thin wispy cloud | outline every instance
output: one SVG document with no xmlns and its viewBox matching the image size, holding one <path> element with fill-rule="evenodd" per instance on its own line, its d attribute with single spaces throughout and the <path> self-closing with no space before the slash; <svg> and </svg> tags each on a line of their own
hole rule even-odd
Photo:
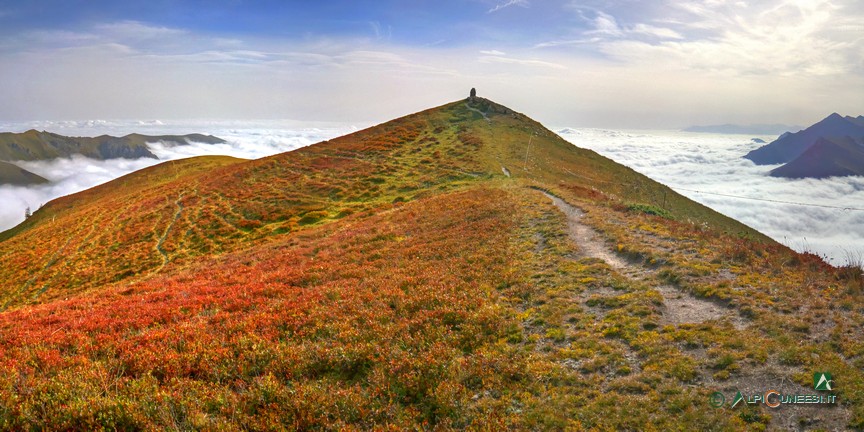
<svg viewBox="0 0 864 432">
<path fill-rule="evenodd" d="M 530 5 L 529 0 L 509 0 L 502 3 L 497 4 L 486 12 L 490 14 L 494 13 L 512 6 L 529 7 Z"/>
<path fill-rule="evenodd" d="M 851 73 L 860 64 L 863 36 L 852 37 L 844 31 L 837 31 L 838 26 L 861 29 L 862 8 L 848 3 L 843 5 L 828 1 L 806 2 L 783 0 L 753 4 L 721 1 L 701 2 L 690 1 L 674 2 L 664 16 L 646 16 L 644 22 L 623 22 L 613 14 L 598 9 L 577 8 L 577 15 L 588 25 L 579 38 L 548 41 L 535 45 L 539 48 L 590 43 L 600 52 L 617 60 L 636 66 L 678 67 L 740 75 L 802 75 L 821 76 Z"/>
<path fill-rule="evenodd" d="M 647 35 L 663 39 L 675 39 L 679 40 L 685 38 L 682 34 L 669 28 L 659 27 L 641 23 L 634 26 L 630 29 L 630 33 Z"/>
<path fill-rule="evenodd" d="M 613 16 L 598 10 L 596 16 L 593 20 L 594 29 L 584 32 L 588 35 L 603 35 L 615 37 L 621 36 L 625 33 L 619 26 L 616 20 Z"/>
<path fill-rule="evenodd" d="M 187 30 L 155 25 L 149 25 L 141 22 L 130 20 L 116 22 L 99 24 L 94 27 L 97 32 L 108 38 L 117 39 L 148 40 L 163 40 L 167 38 L 172 38 L 188 36 L 190 32 Z"/>
<path fill-rule="evenodd" d="M 501 55 L 483 55 L 485 56 L 480 56 L 478 60 L 482 63 L 492 63 L 516 65 L 527 66 L 537 66 L 545 68 L 559 69 L 562 70 L 567 68 L 561 64 L 535 59 L 523 59 L 503 56 Z"/>
<path fill-rule="evenodd" d="M 377 21 L 370 21 L 369 25 L 376 39 L 382 39 L 389 40 L 392 36 L 392 27 L 388 25 L 383 25 Z"/>
</svg>

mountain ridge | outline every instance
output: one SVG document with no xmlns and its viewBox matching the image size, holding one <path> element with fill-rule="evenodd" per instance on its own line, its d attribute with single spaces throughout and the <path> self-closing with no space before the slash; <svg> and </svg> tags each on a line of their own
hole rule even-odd
<svg viewBox="0 0 864 432">
<path fill-rule="evenodd" d="M 120 137 L 105 135 L 94 137 L 69 137 L 45 131 L 29 130 L 22 133 L 0 132 L 0 160 L 12 162 L 19 160 L 23 161 L 44 160 L 60 157 L 66 157 L 77 154 L 100 160 L 122 158 L 134 159 L 143 157 L 156 158 L 147 146 L 147 142 L 155 142 L 160 141 L 178 144 L 184 144 L 190 141 L 214 144 L 225 142 L 219 138 L 213 136 L 199 134 L 150 136 L 138 134 L 131 134 Z"/>
<path fill-rule="evenodd" d="M 864 426 L 864 374 L 860 369 L 860 288 L 853 272 L 828 266 L 816 256 L 800 254 L 609 159 L 570 144 L 524 114 L 473 96 L 301 149 L 252 161 L 213 157 L 165 162 L 83 192 L 49 202 L 21 225 L 0 234 L 1 313 L 0 388 L 0 423 L 11 429 L 365 429 L 512 430 L 759 429 L 805 424 L 828 429 Z M 782 417 L 763 407 L 711 407 L 714 391 L 728 396 L 761 383 L 794 395 L 812 391 L 812 369 L 833 372 L 841 402 L 825 417 L 816 406 L 787 405 Z"/>
<path fill-rule="evenodd" d="M 789 134 L 785 134 L 773 142 L 749 152 L 744 157 L 759 165 L 765 165 L 787 163 L 799 157 L 820 138 L 827 137 L 834 137 L 851 136 L 855 137 L 864 136 L 864 116 L 854 117 L 848 116 L 844 117 L 837 113 L 832 113 L 831 115 L 803 130 Z"/>
<path fill-rule="evenodd" d="M 782 166 L 770 171 L 770 175 L 775 177 L 798 178 L 825 178 L 835 176 L 864 176 L 864 134 L 857 138 L 847 136 L 843 137 L 820 137 L 798 157 Z"/>
</svg>

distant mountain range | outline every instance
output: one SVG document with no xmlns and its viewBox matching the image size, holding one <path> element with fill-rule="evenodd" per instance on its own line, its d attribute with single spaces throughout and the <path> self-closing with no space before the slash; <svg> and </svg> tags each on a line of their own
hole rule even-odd
<svg viewBox="0 0 864 432">
<path fill-rule="evenodd" d="M 44 131 L 29 130 L 23 133 L 0 133 L 0 160 L 11 161 L 22 160 L 27 161 L 52 159 L 59 157 L 66 157 L 77 154 L 100 160 L 119 158 L 128 158 L 132 159 L 144 157 L 157 158 L 147 147 L 147 142 L 164 142 L 182 145 L 192 141 L 212 144 L 225 142 L 219 138 L 202 134 L 151 136 L 136 134 L 132 134 L 121 137 L 116 137 L 105 135 L 94 137 L 68 137 Z"/>
<path fill-rule="evenodd" d="M 782 135 L 777 140 L 750 152 L 744 157 L 759 165 L 788 164 L 771 171 L 771 176 L 800 178 L 804 177 L 821 178 L 832 176 L 864 175 L 864 116 L 852 117 L 834 113 L 819 122 L 801 131 Z"/>
<path fill-rule="evenodd" d="M 682 130 L 687 132 L 708 133 L 737 134 L 772 135 L 778 135 L 788 131 L 800 129 L 800 126 L 796 126 L 780 124 L 761 124 L 745 125 L 724 124 L 720 125 L 691 126 Z"/>
<path fill-rule="evenodd" d="M 105 135 L 94 137 L 70 137 L 43 131 L 30 130 L 23 133 L 0 133 L 0 161 L 6 161 L 0 168 L 0 184 L 10 184 L 23 185 L 43 183 L 48 180 L 7 162 L 48 160 L 60 157 L 68 157 L 76 154 L 99 160 L 123 158 L 133 159 L 142 158 L 157 158 L 150 150 L 146 143 L 161 142 L 171 145 L 185 145 L 191 142 L 198 142 L 210 144 L 224 143 L 225 141 L 215 136 L 198 134 L 152 136 L 137 134 L 131 134 L 121 137 Z"/>
</svg>

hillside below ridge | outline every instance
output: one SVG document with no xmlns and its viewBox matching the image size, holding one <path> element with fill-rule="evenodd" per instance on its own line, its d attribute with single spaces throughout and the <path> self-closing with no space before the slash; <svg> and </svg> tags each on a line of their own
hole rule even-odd
<svg viewBox="0 0 864 432">
<path fill-rule="evenodd" d="M 163 163 L 45 205 L 19 226 L 0 234 L 1 334 L 0 424 L 9 429 L 178 428 L 396 428 L 557 430 L 566 429 L 635 429 L 856 428 L 864 426 L 861 327 L 861 273 L 832 267 L 813 255 L 796 253 L 759 233 L 598 154 L 573 146 L 530 118 L 487 99 L 470 97 L 297 150 L 252 161 L 223 157 L 201 157 Z M 719 391 L 731 399 L 737 389 L 754 394 L 771 385 L 791 394 L 812 391 L 812 373 L 821 369 L 833 372 L 840 404 L 833 407 L 783 406 L 783 415 L 762 406 L 712 408 L 709 397 Z"/>
</svg>

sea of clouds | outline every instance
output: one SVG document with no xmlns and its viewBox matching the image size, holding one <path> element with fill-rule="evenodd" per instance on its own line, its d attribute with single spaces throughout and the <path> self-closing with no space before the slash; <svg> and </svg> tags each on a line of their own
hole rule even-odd
<svg viewBox="0 0 864 432">
<path fill-rule="evenodd" d="M 97 121 L 32 122 L 26 123 L 0 123 L 0 132 L 21 132 L 31 129 L 43 130 L 69 136 L 98 136 L 104 134 L 119 136 L 135 133 L 150 135 L 183 134 L 198 133 L 211 134 L 226 140 L 224 144 L 193 143 L 181 146 L 167 146 L 160 143 L 148 144 L 158 159 L 146 158 L 132 160 L 120 159 L 101 161 L 79 156 L 43 161 L 28 162 L 18 161 L 13 163 L 52 181 L 46 185 L 23 187 L 0 185 L 0 231 L 11 228 L 23 221 L 26 209 L 33 211 L 53 199 L 87 189 L 140 169 L 166 161 L 204 155 L 225 155 L 248 159 L 255 159 L 292 150 L 349 133 L 369 125 L 356 125 L 322 122 L 265 121 L 241 122 L 207 121 L 166 122 L 160 121 Z"/>
<path fill-rule="evenodd" d="M 762 145 L 751 140 L 756 137 L 769 142 L 777 137 L 659 131 L 624 131 L 564 128 L 556 131 L 563 137 L 577 146 L 593 150 L 678 190 L 681 194 L 742 222 L 797 250 L 817 253 L 833 264 L 845 264 L 850 257 L 859 258 L 864 252 L 864 211 L 821 207 L 813 205 L 864 208 L 864 177 L 794 180 L 770 177 L 766 174 L 775 166 L 757 166 L 741 156 Z M 19 166 L 51 180 L 51 184 L 31 187 L 0 186 L 0 231 L 8 229 L 23 221 L 26 207 L 34 211 L 52 199 L 87 189 L 126 174 L 164 161 L 202 155 L 226 155 L 249 159 L 259 158 L 295 149 L 352 132 L 369 125 L 318 122 L 266 121 L 198 121 L 176 122 L 144 121 L 87 121 L 66 122 L 0 123 L 0 131 L 22 132 L 33 128 L 71 136 L 123 135 L 137 133 L 151 135 L 201 133 L 215 135 L 228 142 L 215 145 L 196 143 L 184 146 L 167 146 L 157 143 L 151 144 L 151 150 L 159 159 L 115 160 L 99 161 L 79 156 L 39 162 L 15 162 Z M 737 198 L 710 194 L 715 193 L 747 198 Z M 800 204 L 781 203 L 763 200 L 786 201 Z"/>
<path fill-rule="evenodd" d="M 623 131 L 563 128 L 556 131 L 564 138 L 577 146 L 593 150 L 673 188 L 683 195 L 744 223 L 796 250 L 816 253 L 837 266 L 859 260 L 864 251 L 864 207 L 864 177 L 836 177 L 825 179 L 789 179 L 770 177 L 767 172 L 780 165 L 758 166 L 741 156 L 765 144 L 754 142 L 755 137 L 771 143 L 776 136 L 693 133 L 674 131 Z M 798 204 L 771 202 L 784 201 Z M 712 194 L 734 195 L 733 197 Z"/>
</svg>

